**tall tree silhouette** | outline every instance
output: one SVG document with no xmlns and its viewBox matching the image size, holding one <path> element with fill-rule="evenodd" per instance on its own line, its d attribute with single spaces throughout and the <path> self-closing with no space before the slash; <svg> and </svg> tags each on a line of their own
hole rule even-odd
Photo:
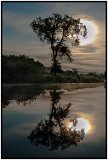
<svg viewBox="0 0 108 160">
<path fill-rule="evenodd" d="M 81 135 L 82 131 L 84 134 L 84 130 L 78 131 L 76 131 L 76 129 L 71 130 L 71 128 L 69 129 L 68 130 L 64 122 L 64 121 L 69 114 L 71 105 L 71 103 L 69 103 L 66 105 L 62 106 L 57 104 L 59 101 L 63 92 L 58 92 L 60 91 L 52 90 L 54 91 L 50 91 L 51 101 L 51 108 L 49 116 L 49 119 L 45 119 L 40 121 L 35 128 L 30 134 L 28 137 L 28 138 L 33 144 L 39 146 L 37 145 L 41 144 L 50 148 L 50 150 L 64 149 L 67 148 L 72 145 L 77 145 L 78 141 L 79 143 L 84 137 L 82 139 Z M 74 127 L 77 125 L 78 121 L 76 120 L 74 120 Z"/>
<path fill-rule="evenodd" d="M 40 40 L 40 41 L 45 42 L 45 40 L 47 44 L 50 44 L 51 54 L 52 65 L 51 68 L 51 73 L 55 73 L 53 74 L 56 75 L 56 73 L 61 71 L 61 66 L 59 60 L 60 57 L 66 56 L 68 61 L 72 62 L 71 52 L 68 46 L 66 41 L 70 38 L 72 42 L 72 46 L 78 46 L 80 43 L 79 35 L 81 35 L 84 37 L 86 36 L 87 32 L 86 26 L 81 23 L 80 20 L 81 19 L 75 19 L 65 14 L 63 18 L 60 14 L 53 14 L 52 17 L 44 18 L 39 17 L 33 20 L 31 24 L 30 25 L 35 33 L 36 33 Z"/>
</svg>

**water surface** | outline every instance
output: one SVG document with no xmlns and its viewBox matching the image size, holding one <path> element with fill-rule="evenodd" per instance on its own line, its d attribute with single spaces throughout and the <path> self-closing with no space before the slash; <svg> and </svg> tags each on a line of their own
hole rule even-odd
<svg viewBox="0 0 108 160">
<path fill-rule="evenodd" d="M 105 100 L 105 91 L 104 86 L 100 85 L 82 85 L 70 84 L 48 85 L 29 85 L 9 85 L 3 86 L 2 103 L 2 142 L 2 158 L 105 158 L 106 156 L 106 121 L 105 114 L 106 109 Z"/>
</svg>

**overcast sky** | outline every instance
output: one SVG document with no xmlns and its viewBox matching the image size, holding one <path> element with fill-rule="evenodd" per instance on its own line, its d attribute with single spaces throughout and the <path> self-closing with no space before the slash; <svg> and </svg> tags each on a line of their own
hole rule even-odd
<svg viewBox="0 0 108 160">
<path fill-rule="evenodd" d="M 44 44 L 38 40 L 38 39 L 35 34 L 30 27 L 30 23 L 36 18 L 40 16 L 44 18 L 47 17 L 51 16 L 52 13 L 58 13 L 62 15 L 67 14 L 70 16 L 78 18 L 78 17 L 86 21 L 84 22 L 88 24 L 88 37 L 81 46 L 73 48 L 70 45 L 70 47 L 74 61 L 75 62 L 69 63 L 65 58 L 62 62 L 63 69 L 68 69 L 77 68 L 79 71 L 84 72 L 104 72 L 105 70 L 105 58 L 106 54 L 105 51 L 106 45 L 105 47 L 105 42 L 106 12 L 105 10 L 106 6 L 105 2 L 58 2 L 8 2 L 4 1 L 6 2 L 2 2 L 2 28 L 3 34 L 2 38 L 3 50 L 3 54 L 8 54 L 6 55 L 13 54 L 18 55 L 23 54 L 33 58 L 34 58 L 36 62 L 38 60 L 47 66 L 50 66 L 51 60 L 50 54 L 51 52 L 48 45 Z M 91 41 L 88 40 L 91 39 Z"/>
</svg>

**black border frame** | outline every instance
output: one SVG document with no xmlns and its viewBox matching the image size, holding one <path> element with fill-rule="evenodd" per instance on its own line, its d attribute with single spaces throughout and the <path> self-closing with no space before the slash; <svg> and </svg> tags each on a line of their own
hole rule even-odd
<svg viewBox="0 0 108 160">
<path fill-rule="evenodd" d="M 3 23 L 2 25 L 3 17 L 3 3 L 73 3 L 71 2 L 79 3 L 83 2 L 84 3 L 105 3 L 105 14 L 106 12 L 105 16 L 106 14 L 105 21 L 105 44 L 106 48 L 105 46 L 106 63 L 106 68 L 105 66 L 106 70 L 106 96 L 105 94 L 106 98 L 105 96 L 106 100 L 105 98 L 106 102 L 106 111 L 105 109 L 106 113 L 105 119 L 106 125 L 106 131 L 105 129 L 106 135 L 106 154 L 105 158 L 102 158 L 104 159 L 107 159 L 107 1 L 82 1 L 84 0 L 78 1 L 56 1 L 58 0 L 52 1 L 23 1 L 19 0 L 21 1 L 1 1 L 1 159 L 5 159 L 2 154 L 3 154 L 2 149 L 3 142 L 2 139 L 3 139 L 2 130 L 3 126 L 2 125 L 2 109 L 3 111 L 2 106 L 2 89 L 3 91 L 2 84 L 2 56 L 3 46 L 2 48 L 3 44 Z M 73 157 L 73 158 L 48 158 L 49 157 L 43 159 L 78 159 L 79 159 L 79 158 Z M 25 158 L 21 158 L 23 157 L 19 158 L 15 157 L 13 158 L 13 157 L 11 158 L 5 158 L 7 159 L 28 159 L 27 157 Z M 29 158 L 30 159 L 42 159 L 42 158 L 37 157 L 35 158 L 31 158 L 33 157 Z M 86 157 L 81 157 L 80 159 L 87 159 Z M 99 157 L 95 158 L 94 159 L 103 159 L 101 158 Z M 90 159 L 92 158 L 90 158 L 88 157 L 89 160 Z"/>
</svg>

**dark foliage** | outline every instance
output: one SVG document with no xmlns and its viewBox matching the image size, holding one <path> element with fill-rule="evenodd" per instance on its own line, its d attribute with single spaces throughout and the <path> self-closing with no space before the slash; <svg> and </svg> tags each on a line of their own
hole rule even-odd
<svg viewBox="0 0 108 160">
<path fill-rule="evenodd" d="M 45 68 L 44 65 L 39 62 L 40 61 L 35 62 L 33 58 L 30 58 L 26 56 L 22 55 L 18 56 L 12 55 L 6 56 L 8 55 L 3 55 L 2 58 L 2 68 L 3 82 L 25 82 L 26 80 L 27 75 L 29 75 L 29 78 L 31 76 L 30 75 L 34 75 L 41 74 L 45 72 Z M 29 81 L 30 78 L 28 79 L 27 77 L 28 81 Z"/>
<path fill-rule="evenodd" d="M 81 23 L 80 24 L 80 19 L 76 19 L 71 17 L 65 14 L 63 18 L 60 14 L 53 14 L 52 16 L 47 18 L 43 18 L 39 17 L 33 20 L 33 21 L 30 25 L 33 30 L 42 42 L 46 42 L 46 43 L 50 44 L 51 51 L 52 51 L 51 55 L 53 64 L 52 66 L 51 73 L 54 73 L 55 76 L 58 71 L 59 73 L 59 69 L 61 69 L 61 66 L 59 62 L 59 68 L 57 61 L 59 57 L 63 57 L 66 56 L 68 61 L 72 62 L 71 52 L 68 45 L 67 45 L 66 41 L 71 37 L 71 40 L 72 46 L 78 46 L 80 43 L 79 35 L 82 35 L 84 38 L 87 34 L 87 31 L 86 26 Z"/>
<path fill-rule="evenodd" d="M 34 101 L 35 101 L 37 96 L 42 95 L 46 94 L 45 93 L 44 89 L 43 89 L 41 84 L 41 88 L 36 85 L 21 85 L 17 86 L 13 85 L 14 86 L 8 86 L 4 87 L 6 86 L 3 87 L 2 96 L 2 107 L 5 107 L 9 105 L 12 100 L 13 100 L 19 105 L 21 102 L 25 107 L 25 105 L 29 103 L 29 104 Z"/>
<path fill-rule="evenodd" d="M 74 68 L 72 70 L 64 71 L 61 68 L 61 66 L 58 60 L 55 61 L 55 63 L 52 63 L 51 71 L 50 72 L 50 68 L 46 67 L 41 63 L 39 61 L 35 62 L 34 59 L 27 57 L 23 55 L 17 56 L 12 55 L 8 56 L 4 55 L 2 57 L 2 79 L 3 83 L 55 83 L 60 82 L 58 83 L 70 82 L 74 83 L 83 82 L 87 83 L 102 82 L 105 78 L 105 74 L 87 73 L 89 74 L 80 74 L 78 70 Z M 51 72 L 56 74 L 56 76 L 55 76 L 49 73 Z M 58 72 L 57 74 L 55 73 Z"/>
<path fill-rule="evenodd" d="M 10 56 L 3 55 L 2 58 L 2 70 L 3 74 L 10 75 L 16 75 L 20 74 L 18 75 L 32 74 L 39 73 L 43 71 L 43 73 L 45 68 L 44 65 L 39 62 L 40 61 L 35 62 L 33 58 L 29 58 L 29 57 L 22 55 L 18 56 L 12 55 L 8 55 Z"/>
<path fill-rule="evenodd" d="M 77 146 L 79 142 L 83 139 L 85 134 L 83 129 L 80 131 L 76 131 L 76 129 L 70 130 L 72 129 L 67 129 L 64 123 L 65 118 L 66 119 L 69 114 L 71 105 L 70 103 L 66 105 L 62 106 L 57 104 L 59 101 L 63 92 L 58 92 L 60 91 L 52 90 L 54 91 L 50 91 L 51 102 L 51 108 L 49 116 L 49 119 L 45 120 L 47 119 L 42 120 L 37 124 L 35 128 L 30 134 L 28 137 L 28 138 L 31 142 L 32 143 L 37 146 L 41 144 L 42 145 L 49 147 L 50 150 L 56 150 L 60 149 L 62 150 L 67 148 L 73 145 Z M 78 121 L 75 121 L 74 127 L 77 125 Z M 83 133 L 83 137 L 82 138 L 81 133 Z"/>
<path fill-rule="evenodd" d="M 55 63 L 52 63 L 51 69 L 50 73 L 55 73 L 53 74 L 59 73 L 63 72 L 62 71 L 60 63 L 59 64 L 58 60 L 55 60 Z"/>
</svg>

